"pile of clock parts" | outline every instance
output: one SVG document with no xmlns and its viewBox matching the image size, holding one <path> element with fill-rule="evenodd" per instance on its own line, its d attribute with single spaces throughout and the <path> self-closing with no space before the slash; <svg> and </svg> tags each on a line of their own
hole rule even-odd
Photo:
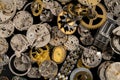
<svg viewBox="0 0 120 80">
<path fill-rule="evenodd" d="M 0 0 L 0 80 L 120 80 L 120 22 L 120 0 Z"/>
</svg>

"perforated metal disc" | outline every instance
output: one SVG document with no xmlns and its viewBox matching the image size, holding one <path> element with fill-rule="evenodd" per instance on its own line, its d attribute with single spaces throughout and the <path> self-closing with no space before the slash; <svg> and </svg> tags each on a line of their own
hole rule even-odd
<svg viewBox="0 0 120 80">
<path fill-rule="evenodd" d="M 79 44 L 79 41 L 77 37 L 73 35 L 69 35 L 68 38 L 67 42 L 63 44 L 65 45 L 63 46 L 65 46 L 67 50 L 73 51 L 76 50 Z"/>
</svg>

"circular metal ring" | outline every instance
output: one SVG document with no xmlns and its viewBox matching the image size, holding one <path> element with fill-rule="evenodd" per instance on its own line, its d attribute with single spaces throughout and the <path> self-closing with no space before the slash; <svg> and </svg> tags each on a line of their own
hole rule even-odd
<svg viewBox="0 0 120 80">
<path fill-rule="evenodd" d="M 29 61 L 30 66 L 29 66 L 27 71 L 21 74 L 22 73 L 18 73 L 13 70 L 11 63 L 12 59 L 17 55 L 14 54 L 10 57 L 9 68 L 11 72 L 15 75 L 20 76 L 24 76 L 25 75 L 30 71 L 31 67 L 31 62 L 28 56 L 22 53 L 21 52 L 21 56 L 25 56 Z"/>
</svg>

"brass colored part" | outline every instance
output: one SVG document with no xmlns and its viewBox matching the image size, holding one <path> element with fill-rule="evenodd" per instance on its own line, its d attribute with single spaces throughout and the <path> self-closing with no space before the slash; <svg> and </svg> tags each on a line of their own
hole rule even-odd
<svg viewBox="0 0 120 80">
<path fill-rule="evenodd" d="M 83 64 L 81 59 L 79 59 L 77 63 L 77 67 L 79 68 L 82 67 L 90 69 L 91 68 L 87 67 Z"/>
<path fill-rule="evenodd" d="M 68 25 L 70 26 L 68 27 L 73 27 L 73 30 L 68 30 L 66 31 L 64 27 L 64 25 L 63 27 L 61 23 L 58 22 L 63 20 L 61 20 L 62 15 L 63 16 L 69 14 L 68 12 L 64 11 L 62 11 L 58 16 L 57 20 L 58 28 L 65 34 L 72 34 L 76 31 L 77 27 L 78 26 L 74 26 L 75 22 L 76 21 L 72 21 L 68 16 L 65 23 Z"/>
<path fill-rule="evenodd" d="M 53 49 L 52 57 L 53 61 L 54 61 L 58 64 L 61 64 L 65 59 L 66 55 L 66 51 L 64 47 L 62 46 L 58 46 Z"/>
<path fill-rule="evenodd" d="M 71 3 L 69 5 L 68 3 L 67 9 L 68 7 L 68 12 L 73 15 L 76 16 L 80 16 L 81 15 L 82 17 L 83 13 L 85 16 L 88 12 L 88 7 L 81 6 L 80 4 L 75 5 Z"/>
<path fill-rule="evenodd" d="M 50 60 L 49 51 L 49 47 L 47 46 L 45 46 L 46 50 L 44 50 L 41 48 L 36 49 L 35 53 L 34 51 L 33 53 L 31 48 L 30 53 L 30 57 L 32 61 L 37 62 L 38 66 L 39 65 L 46 60 Z"/>
<path fill-rule="evenodd" d="M 3 10 L 5 6 L 1 1 L 0 4 L 0 10 Z"/>
<path fill-rule="evenodd" d="M 39 16 L 42 12 L 43 8 L 43 4 L 41 0 L 35 0 L 31 5 L 32 14 L 35 16 Z"/>
<path fill-rule="evenodd" d="M 98 5 L 99 4 L 101 0 L 87 0 L 89 5 L 94 6 Z"/>
<path fill-rule="evenodd" d="M 99 5 L 93 6 L 92 11 L 93 11 L 92 14 L 93 13 L 91 17 L 91 12 L 88 16 L 85 17 L 89 19 L 89 23 L 86 22 L 85 19 L 82 19 L 81 21 L 81 25 L 89 29 L 95 29 L 101 27 L 105 22 L 107 18 L 107 15 L 106 10 L 102 4 L 97 4 Z M 100 10 L 96 11 L 96 7 L 99 7 L 101 10 L 103 14 L 99 14 L 98 12 L 100 12 L 98 11 Z M 98 24 L 93 24 L 95 20 L 99 20 L 97 19 L 101 19 L 100 22 L 96 23 Z"/>
</svg>

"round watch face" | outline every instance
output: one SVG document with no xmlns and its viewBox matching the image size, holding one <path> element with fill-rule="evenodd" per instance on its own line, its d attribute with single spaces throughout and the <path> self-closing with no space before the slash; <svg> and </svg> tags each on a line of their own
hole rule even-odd
<svg viewBox="0 0 120 80">
<path fill-rule="evenodd" d="M 0 3 L 1 8 L 0 11 L 1 9 L 0 14 L 0 23 L 3 23 L 9 20 L 14 17 L 14 16 L 16 12 L 16 4 L 15 0 L 1 0 Z"/>
<path fill-rule="evenodd" d="M 58 69 L 58 67 L 56 63 L 50 60 L 46 60 L 48 61 L 44 61 L 40 66 L 39 64 L 39 71 L 41 75 L 45 78 L 53 78 L 57 75 Z"/>
<path fill-rule="evenodd" d="M 111 64 L 110 64 L 106 70 L 106 74 L 105 72 L 107 80 L 119 80 L 120 78 L 120 73 L 119 75 L 120 71 L 120 67 L 119 69 L 120 65 L 120 62 L 115 62 Z"/>
<path fill-rule="evenodd" d="M 37 24 L 30 27 L 28 30 L 26 35 L 30 45 L 32 45 L 32 46 L 37 48 L 42 47 L 48 44 L 50 40 L 50 34 L 49 30 L 46 26 L 46 23 L 41 24 L 43 23 L 39 24 Z M 49 26 L 48 24 L 47 26 Z"/>
<path fill-rule="evenodd" d="M 93 77 L 91 72 L 89 72 L 91 71 L 85 68 L 79 67 L 81 68 L 77 68 L 73 70 L 70 76 L 70 80 L 93 80 Z"/>
<path fill-rule="evenodd" d="M 37 67 L 32 67 L 28 74 L 26 75 L 30 78 L 40 78 L 41 76 L 40 71 L 39 73 L 39 68 Z"/>
<path fill-rule="evenodd" d="M 53 61 L 54 61 L 58 64 L 62 63 L 65 59 L 66 57 L 66 51 L 63 46 L 58 46 L 53 49 L 52 57 Z"/>
<path fill-rule="evenodd" d="M 31 63 L 30 59 L 25 53 L 21 53 L 21 56 L 19 57 L 16 56 L 16 54 L 13 54 L 10 58 L 9 64 L 9 68 L 12 73 L 17 76 L 25 76 L 30 70 L 32 66 Z"/>
<path fill-rule="evenodd" d="M 14 18 L 13 21 L 14 25 L 15 23 L 15 28 L 21 31 L 26 30 L 31 26 L 32 26 L 33 22 L 33 19 L 30 13 L 26 11 L 21 11 L 17 12 L 17 13 Z"/>
<path fill-rule="evenodd" d="M 13 36 L 10 42 L 10 44 L 12 48 L 15 52 L 21 52 L 19 53 L 23 52 L 28 48 L 29 44 L 27 39 L 25 35 L 19 34 L 17 34 Z"/>
<path fill-rule="evenodd" d="M 93 49 L 86 48 L 83 53 L 82 56 L 82 61 L 84 65 L 90 68 L 92 68 L 96 67 L 100 64 L 102 59 L 102 55 L 101 52 L 97 52 L 96 50 L 91 50 Z"/>
</svg>

